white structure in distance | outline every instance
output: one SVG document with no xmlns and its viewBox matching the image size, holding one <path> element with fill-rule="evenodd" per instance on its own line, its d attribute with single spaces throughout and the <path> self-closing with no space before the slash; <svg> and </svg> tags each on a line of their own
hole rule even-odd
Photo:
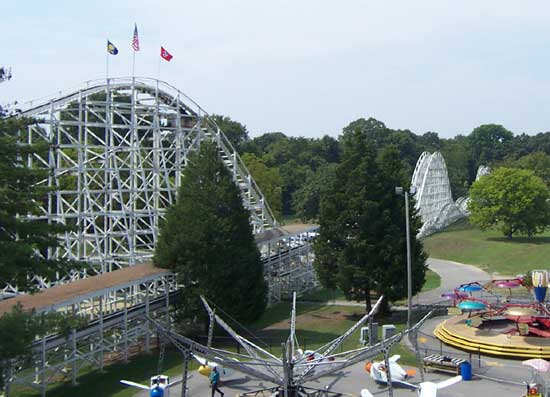
<svg viewBox="0 0 550 397">
<path fill-rule="evenodd" d="M 457 199 L 456 202 L 460 210 L 464 215 L 465 216 L 469 216 L 468 203 L 469 205 L 470 198 L 467 196 L 462 196 Z M 476 178 L 475 181 L 479 180 L 482 177 L 486 175 L 490 174 L 490 169 L 489 167 L 484 165 L 480 165 L 477 170 L 476 174 Z"/>
<path fill-rule="evenodd" d="M 413 175 L 411 183 L 411 190 L 416 188 L 416 202 L 415 207 L 421 217 L 423 224 L 417 237 L 425 237 L 438 231 L 466 216 L 453 199 L 449 180 L 445 161 L 440 152 L 435 152 L 431 154 L 427 152 L 423 152 L 417 162 Z"/>
</svg>

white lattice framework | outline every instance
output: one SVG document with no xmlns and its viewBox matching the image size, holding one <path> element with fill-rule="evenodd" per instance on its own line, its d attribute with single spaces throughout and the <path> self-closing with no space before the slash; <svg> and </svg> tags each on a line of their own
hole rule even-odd
<svg viewBox="0 0 550 397">
<path fill-rule="evenodd" d="M 453 200 L 452 194 L 445 161 L 441 153 L 437 152 L 431 154 L 427 152 L 423 152 L 417 162 L 413 175 L 411 184 L 416 190 L 416 207 L 422 220 L 423 224 L 419 232 L 418 237 L 423 237 L 440 230 L 464 216 Z"/>
<path fill-rule="evenodd" d="M 174 203 L 182 174 L 189 154 L 198 149 L 202 141 L 211 140 L 217 144 L 221 156 L 241 190 L 244 203 L 251 213 L 250 219 L 255 233 L 276 225 L 276 221 L 260 190 L 228 139 L 203 109 L 178 89 L 160 80 L 141 78 L 119 78 L 89 82 L 78 89 L 24 109 L 19 115 L 34 118 L 39 121 L 22 132 L 29 143 L 47 143 L 47 153 L 28 158 L 28 166 L 48 169 L 49 177 L 41 183 L 53 189 L 42 207 L 42 219 L 72 226 L 74 230 L 63 235 L 63 246 L 47 255 L 96 263 L 95 272 L 102 272 L 134 264 L 150 258 L 158 238 L 158 224 L 168 206 Z"/>
</svg>

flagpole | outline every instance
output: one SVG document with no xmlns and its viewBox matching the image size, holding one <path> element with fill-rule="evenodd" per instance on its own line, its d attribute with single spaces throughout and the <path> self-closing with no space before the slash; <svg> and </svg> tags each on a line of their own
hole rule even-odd
<svg viewBox="0 0 550 397">
<path fill-rule="evenodd" d="M 158 80 L 160 81 L 160 77 L 161 63 L 161 57 L 159 57 L 158 60 L 158 64 L 157 79 Z"/>
<path fill-rule="evenodd" d="M 108 51 L 106 51 L 106 82 L 108 82 L 109 74 L 109 55 L 110 55 Z"/>
<path fill-rule="evenodd" d="M 132 69 L 132 77 L 135 77 L 135 51 L 136 53 L 135 49 L 133 52 Z"/>
</svg>

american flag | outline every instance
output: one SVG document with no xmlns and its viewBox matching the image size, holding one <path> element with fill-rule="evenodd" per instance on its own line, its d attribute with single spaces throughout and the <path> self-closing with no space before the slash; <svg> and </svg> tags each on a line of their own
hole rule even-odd
<svg viewBox="0 0 550 397">
<path fill-rule="evenodd" d="M 139 39 L 138 35 L 137 24 L 135 24 L 135 27 L 133 35 L 132 43 L 132 47 L 134 51 L 138 51 L 140 50 Z"/>
</svg>

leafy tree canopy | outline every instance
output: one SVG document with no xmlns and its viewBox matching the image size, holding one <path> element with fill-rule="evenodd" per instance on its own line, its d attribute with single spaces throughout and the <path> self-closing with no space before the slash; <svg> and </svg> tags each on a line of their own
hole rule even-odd
<svg viewBox="0 0 550 397">
<path fill-rule="evenodd" d="M 44 336 L 55 333 L 60 333 L 68 338 L 70 330 L 80 328 L 84 326 L 86 321 L 81 318 L 70 316 L 55 312 L 36 314 L 35 312 L 24 311 L 21 305 L 19 304 L 12 308 L 12 310 L 3 314 L 0 319 L 0 391 L 4 386 L 5 381 L 8 375 L 9 360 L 17 358 L 24 358 L 28 357 L 32 354 L 30 347 L 37 337 Z"/>
<path fill-rule="evenodd" d="M 550 193 L 547 185 L 530 170 L 505 168 L 501 167 L 476 181 L 470 189 L 470 200 L 469 204 L 470 216 L 470 222 L 484 229 L 494 226 L 498 227 L 504 235 L 510 238 L 515 234 L 525 234 L 529 236 L 542 232 L 547 228 L 550 222 L 550 206 L 549 201 Z"/>
<path fill-rule="evenodd" d="M 500 163 L 501 166 L 512 168 L 518 168 L 530 170 L 537 176 L 541 178 L 549 187 L 550 185 L 550 155 L 545 153 L 541 151 L 539 151 L 521 157 L 517 160 L 507 161 Z"/>
<path fill-rule="evenodd" d="M 319 139 L 298 138 L 288 137 L 280 133 L 269 133 L 256 138 L 252 139 L 242 146 L 242 152 L 254 154 L 258 158 L 269 168 L 278 168 L 282 183 L 282 215 L 292 215 L 295 211 L 293 204 L 294 196 L 317 172 L 321 168 L 327 164 L 339 161 L 340 154 L 338 141 L 332 137 L 326 136 Z"/>
<path fill-rule="evenodd" d="M 264 194 L 268 204 L 277 218 L 281 215 L 282 203 L 282 180 L 278 168 L 274 167 L 268 167 L 263 160 L 252 153 L 243 153 L 242 159 L 254 179 Z"/>
<path fill-rule="evenodd" d="M 245 125 L 231 119 L 230 117 L 216 114 L 212 114 L 211 117 L 222 131 L 231 143 L 236 150 L 239 150 L 240 146 L 244 143 L 249 139 L 248 131 Z"/>
<path fill-rule="evenodd" d="M 260 255 L 254 240 L 248 212 L 243 205 L 239 190 L 233 181 L 229 172 L 219 157 L 218 149 L 211 143 L 205 142 L 198 153 L 190 156 L 188 165 L 184 170 L 181 184 L 176 203 L 167 210 L 165 221 L 161 224 L 159 240 L 154 253 L 154 263 L 158 266 L 171 269 L 178 274 L 179 282 L 184 286 L 180 309 L 183 317 L 189 319 L 204 312 L 197 298 L 201 293 L 237 320 L 247 322 L 257 319 L 265 309 L 267 292 Z"/>
<path fill-rule="evenodd" d="M 321 199 L 326 195 L 331 193 L 331 187 L 334 183 L 334 179 L 336 178 L 336 172 L 337 164 L 333 163 L 329 163 L 319 168 L 313 176 L 307 179 L 305 183 L 296 191 L 293 197 L 293 207 L 297 214 L 303 221 L 314 220 L 318 218 Z"/>
<path fill-rule="evenodd" d="M 488 165 L 494 161 L 501 160 L 505 157 L 513 138 L 513 134 L 501 125 L 493 124 L 486 124 L 475 128 L 468 137 L 468 142 L 470 154 L 469 163 L 469 171 L 470 181 L 475 180 L 477 170 L 480 165 Z"/>
</svg>

